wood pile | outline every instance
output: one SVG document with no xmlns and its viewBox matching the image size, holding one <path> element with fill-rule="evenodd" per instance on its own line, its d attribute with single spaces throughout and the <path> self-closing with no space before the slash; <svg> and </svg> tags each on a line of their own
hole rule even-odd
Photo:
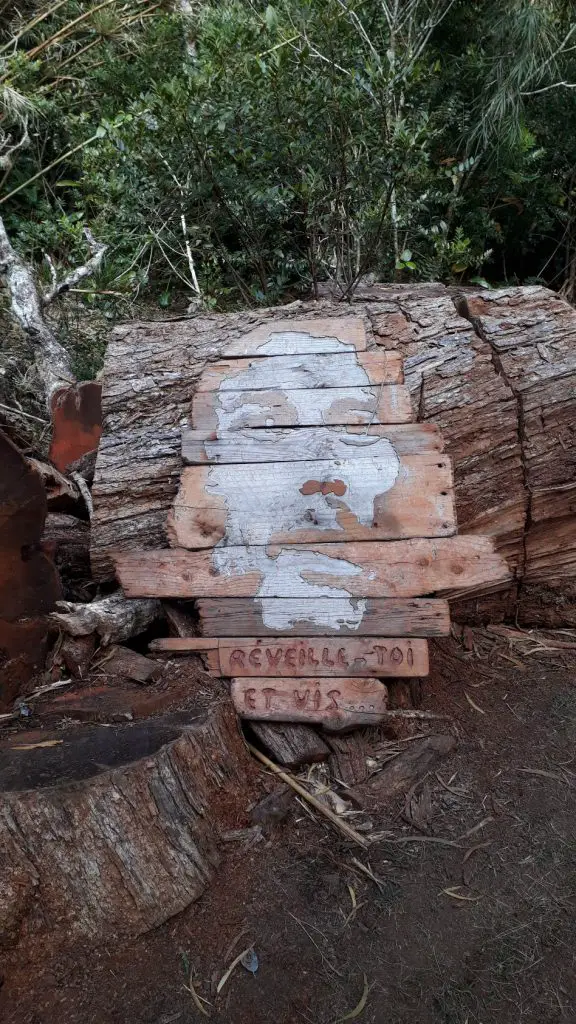
<svg viewBox="0 0 576 1024">
<path fill-rule="evenodd" d="M 412 714 L 421 729 L 428 713 L 414 711 L 410 696 L 427 670 L 427 643 L 449 632 L 449 610 L 463 622 L 495 620 L 552 626 L 576 624 L 576 546 L 573 450 L 576 312 L 548 291 L 536 288 L 454 294 L 440 286 L 372 287 L 346 313 L 329 298 L 288 308 L 119 327 L 110 339 L 102 385 L 103 429 L 96 462 L 87 452 L 99 438 L 98 386 L 61 396 L 52 465 L 23 455 L 7 440 L 1 440 L 5 471 L 0 488 L 0 711 L 4 738 L 0 743 L 0 920 L 0 944 L 41 942 L 46 928 L 73 935 L 134 934 L 158 923 L 197 897 L 217 869 L 220 831 L 243 828 L 256 770 L 229 704 L 231 694 L 253 744 L 287 769 L 327 760 L 335 778 L 368 785 L 364 734 L 345 730 L 381 720 L 390 734 Z M 397 764 L 397 777 L 452 748 L 453 738 L 430 736 Z M 151 813 L 134 815 L 137 800 Z M 306 353 L 290 348 L 307 338 Z"/>
</svg>

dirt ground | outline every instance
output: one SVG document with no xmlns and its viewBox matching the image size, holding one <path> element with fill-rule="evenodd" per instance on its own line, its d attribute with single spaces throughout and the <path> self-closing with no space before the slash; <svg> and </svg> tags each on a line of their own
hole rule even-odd
<svg viewBox="0 0 576 1024">
<path fill-rule="evenodd" d="M 422 685 L 421 708 L 453 717 L 442 727 L 458 737 L 457 750 L 431 770 L 410 795 L 424 812 L 417 827 L 407 821 L 405 795 L 373 816 L 372 844 L 368 852 L 342 839 L 332 827 L 293 801 L 288 817 L 259 842 L 228 841 L 217 881 L 198 903 L 154 932 L 129 942 L 110 941 L 106 947 L 51 958 L 48 942 L 42 963 L 31 965 L 6 957 L 0 994 L 0 1018 L 7 1024 L 188 1024 L 205 1019 L 187 989 L 189 973 L 206 1014 L 224 1024 L 331 1024 L 351 1020 L 369 1024 L 544 1024 L 576 1021 L 576 816 L 575 812 L 576 664 L 573 632 L 521 637 L 476 630 L 459 639 L 435 642 L 432 675 Z M 260 965 L 254 977 L 238 965 L 218 995 L 215 987 L 238 953 L 253 943 Z M 414 741 L 406 734 L 397 747 Z"/>
</svg>

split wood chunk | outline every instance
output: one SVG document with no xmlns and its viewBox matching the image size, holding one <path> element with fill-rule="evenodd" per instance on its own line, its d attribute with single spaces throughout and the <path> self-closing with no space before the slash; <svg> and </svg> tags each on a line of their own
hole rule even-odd
<svg viewBox="0 0 576 1024">
<path fill-rule="evenodd" d="M 314 677 L 306 677 L 299 680 L 271 678 L 233 678 L 231 686 L 232 701 L 241 718 L 265 721 L 293 721 L 321 725 L 329 731 L 339 731 L 361 725 L 374 724 L 384 719 L 387 710 L 388 694 L 387 687 L 376 678 L 347 678 L 329 679 Z"/>
<path fill-rule="evenodd" d="M 255 391 L 277 389 L 285 391 L 318 388 L 339 388 L 343 381 L 364 385 L 401 384 L 403 380 L 402 357 L 397 353 L 378 350 L 373 352 L 320 355 L 281 355 L 219 361 L 205 370 L 198 384 L 198 392 Z"/>
<path fill-rule="evenodd" d="M 118 676 L 134 680 L 141 683 L 150 683 L 159 678 L 163 670 L 163 664 L 148 658 L 129 648 L 118 646 L 111 646 L 103 658 L 99 660 L 97 668 L 101 674 L 112 676 Z"/>
<path fill-rule="evenodd" d="M 372 460 L 356 459 L 353 448 L 346 459 L 308 462 L 287 462 L 250 465 L 197 466 L 184 469 L 169 525 L 169 534 L 174 546 L 194 549 L 223 545 L 283 543 L 288 544 L 331 541 L 387 540 L 414 537 L 450 536 L 457 532 L 451 466 L 448 457 L 435 455 L 398 457 L 388 440 L 383 438 L 374 448 Z"/>
<path fill-rule="evenodd" d="M 341 611 L 347 613 L 351 621 L 363 619 L 363 606 L 353 607 L 350 597 L 412 597 L 457 588 L 468 591 L 481 586 L 494 586 L 511 579 L 511 574 L 503 557 L 495 552 L 491 538 L 479 536 L 456 536 L 451 538 L 402 540 L 385 543 L 316 544 L 288 546 L 214 548 L 210 551 L 192 552 L 180 549 L 154 551 L 138 550 L 126 551 L 115 556 L 118 575 L 127 597 L 260 597 L 265 624 L 275 627 L 265 601 L 270 597 L 303 598 L 332 596 L 342 598 Z"/>
<path fill-rule="evenodd" d="M 319 353 L 332 353 L 350 351 L 365 351 L 367 346 L 364 321 L 357 317 L 277 320 L 259 326 L 224 346 L 222 353 L 223 357 L 258 355 L 273 355 Z"/>
<path fill-rule="evenodd" d="M 312 670 L 317 676 L 340 677 L 353 673 L 358 676 L 397 677 L 426 676 L 429 670 L 427 641 L 423 639 L 390 638 L 346 639 L 289 637 L 291 638 L 222 638 L 218 640 L 210 638 L 167 638 L 154 641 L 150 645 L 153 650 L 177 652 L 201 651 L 205 652 L 210 670 L 215 674 L 226 676 L 259 676 L 264 672 L 267 676 L 300 677 L 309 675 Z"/>
<path fill-rule="evenodd" d="M 17 734 L 0 747 L 0 942 L 9 945 L 46 941 L 45 935 L 106 941 L 116 934 L 135 936 L 159 926 L 199 897 L 213 878 L 219 861 L 218 831 L 235 823 L 249 801 L 251 762 L 230 705 L 217 704 L 206 714 L 169 715 L 141 724 L 83 727 L 69 732 Z"/>
<path fill-rule="evenodd" d="M 317 763 L 327 760 L 330 755 L 330 749 L 314 728 L 308 725 L 291 723 L 263 722 L 251 721 L 250 728 L 272 759 L 285 767 L 296 768 L 304 764 Z"/>
<path fill-rule="evenodd" d="M 404 385 L 367 386 L 357 386 L 287 390 L 275 389 L 263 390 L 206 392 L 198 391 L 192 401 L 191 421 L 194 429 L 209 432 L 238 430 L 245 428 L 363 424 L 384 424 L 407 423 L 413 418 L 409 389 Z"/>
<path fill-rule="evenodd" d="M 431 424 L 406 423 L 393 425 L 346 426 L 340 429 L 332 427 L 309 427 L 248 430 L 244 431 L 220 432 L 217 437 L 187 426 L 182 427 L 182 457 L 184 462 L 191 465 L 214 464 L 306 461 L 316 459 L 338 459 L 342 458 L 373 459 L 380 438 L 388 440 L 398 456 L 425 455 L 443 452 L 443 440 L 438 428 Z"/>
<path fill-rule="evenodd" d="M 199 599 L 197 604 L 201 633 L 207 637 L 240 637 L 292 633 L 305 636 L 329 635 L 334 634 L 341 636 L 352 635 L 421 637 L 448 635 L 450 631 L 450 615 L 448 602 L 440 599 L 412 599 L 402 600 L 375 598 L 364 600 L 364 614 L 359 622 L 348 619 L 339 600 L 327 597 L 312 599 L 268 598 L 267 605 L 275 626 L 268 626 L 263 622 L 261 602 L 256 599 L 233 598 L 213 599 Z"/>
</svg>

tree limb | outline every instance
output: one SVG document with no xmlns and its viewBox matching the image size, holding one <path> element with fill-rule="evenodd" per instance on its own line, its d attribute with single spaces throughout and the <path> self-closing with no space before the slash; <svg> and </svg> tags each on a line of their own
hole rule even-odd
<svg viewBox="0 0 576 1024">
<path fill-rule="evenodd" d="M 103 257 L 108 247 L 107 245 L 96 240 L 88 228 L 84 228 L 84 234 L 88 242 L 91 255 L 85 264 L 75 269 L 58 282 L 52 262 L 47 255 L 46 259 L 51 269 L 52 285 L 44 294 L 42 298 L 42 305 L 47 306 L 60 294 L 76 286 L 80 281 L 98 272 L 102 263 Z"/>
</svg>

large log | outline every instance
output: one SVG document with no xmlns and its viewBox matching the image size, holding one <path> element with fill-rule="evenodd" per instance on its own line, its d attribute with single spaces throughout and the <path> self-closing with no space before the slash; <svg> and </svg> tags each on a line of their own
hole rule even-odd
<svg viewBox="0 0 576 1024">
<path fill-rule="evenodd" d="M 0 945 L 26 944 L 49 935 L 51 944 L 63 937 L 109 941 L 114 934 L 136 935 L 157 926 L 196 900 L 213 877 L 219 861 L 218 830 L 240 825 L 250 797 L 250 761 L 230 705 L 219 704 L 207 715 L 171 715 L 141 724 L 83 727 L 70 732 L 17 734 L 0 749 Z"/>
<path fill-rule="evenodd" d="M 416 419 L 439 424 L 455 469 L 456 508 L 461 533 L 489 533 L 509 560 L 515 579 L 501 584 L 502 608 L 525 624 L 576 622 L 576 524 L 571 510 L 575 500 L 573 426 L 575 417 L 576 347 L 576 311 L 550 291 L 537 287 L 454 293 L 440 285 L 410 287 L 377 285 L 360 290 L 353 312 L 364 321 L 369 351 L 376 344 L 401 353 Z M 112 550 L 167 547 L 167 515 L 176 494 L 181 468 L 181 424 L 188 421 L 198 378 L 208 363 L 230 353 L 243 354 L 242 339 L 259 327 L 277 319 L 285 331 L 287 319 L 341 319 L 343 306 L 327 300 L 315 303 L 296 303 L 286 308 L 156 323 L 138 323 L 117 328 L 108 347 L 103 380 L 104 430 L 99 452 L 94 489 L 95 514 L 92 524 L 92 564 L 98 580 L 113 578 Z"/>
</svg>

